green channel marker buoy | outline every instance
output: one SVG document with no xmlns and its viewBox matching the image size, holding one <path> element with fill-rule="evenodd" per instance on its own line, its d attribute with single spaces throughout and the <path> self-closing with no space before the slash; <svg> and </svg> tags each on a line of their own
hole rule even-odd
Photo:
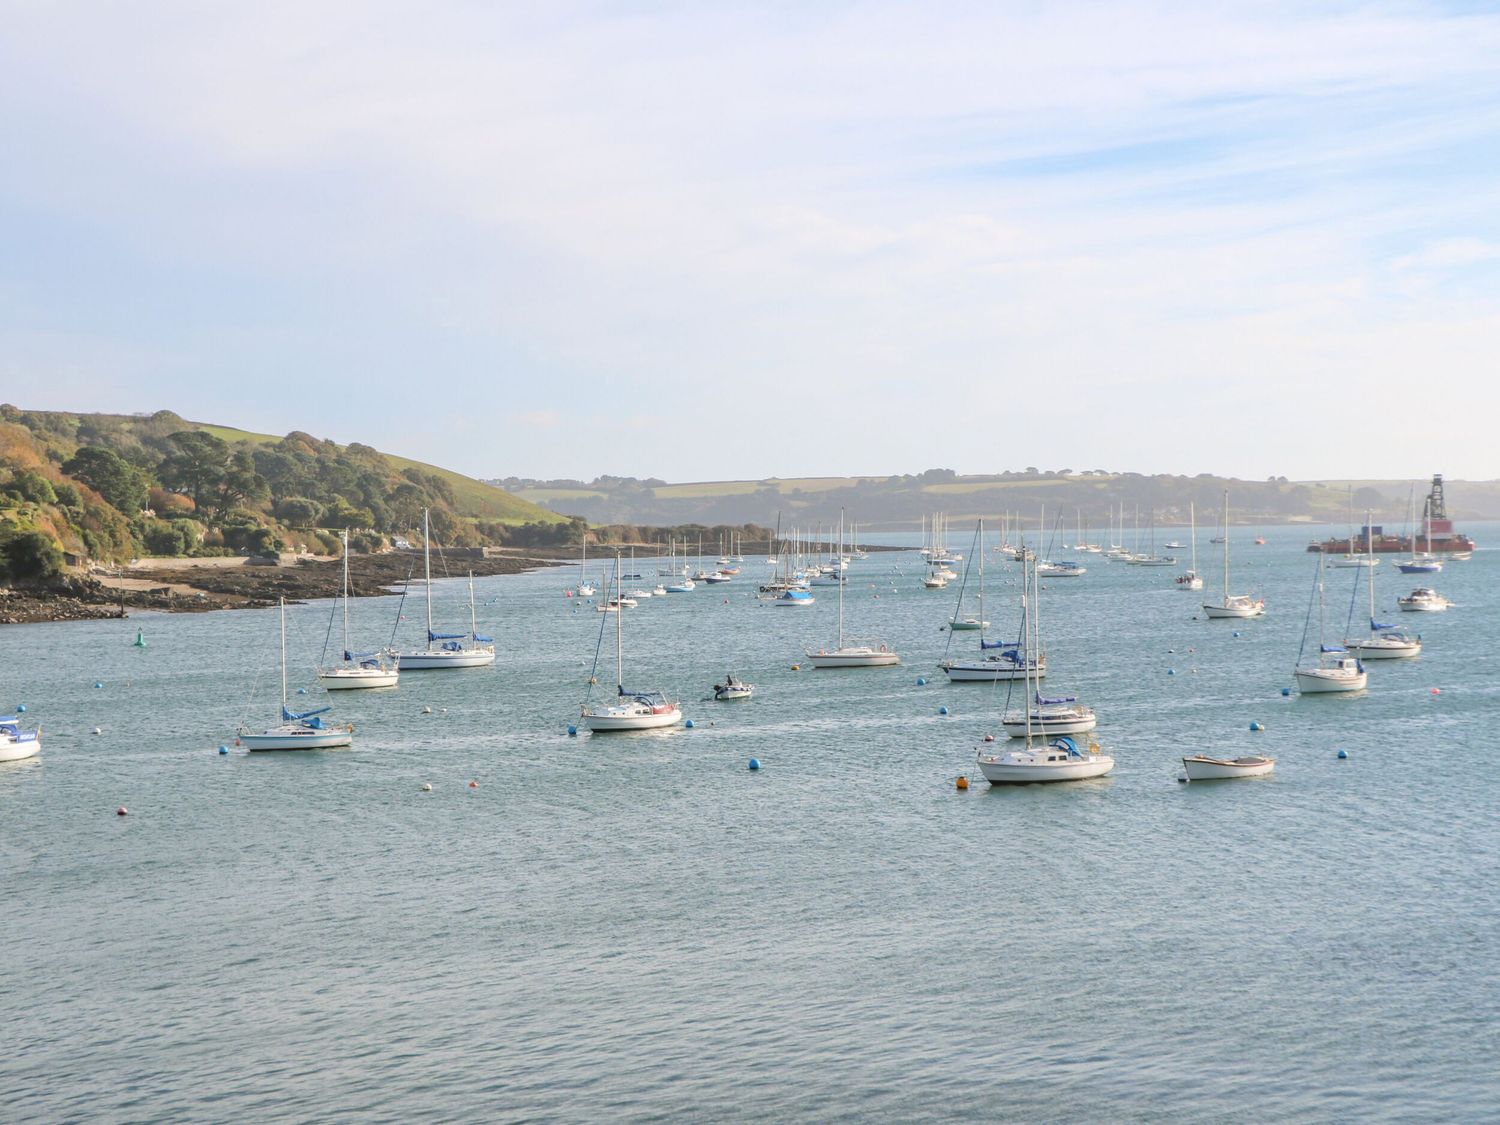
<svg viewBox="0 0 1500 1125">
<path fill-rule="evenodd" d="M 144 648 L 148 646 L 143 634 L 143 630 L 138 629 L 137 637 L 133 643 L 133 647 L 140 648 Z"/>
</svg>

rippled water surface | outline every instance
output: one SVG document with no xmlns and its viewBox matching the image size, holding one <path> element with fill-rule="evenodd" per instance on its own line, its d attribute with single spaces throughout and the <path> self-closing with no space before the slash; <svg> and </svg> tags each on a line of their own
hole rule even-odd
<svg viewBox="0 0 1500 1125">
<path fill-rule="evenodd" d="M 480 622 L 503 653 L 486 671 L 405 674 L 397 691 L 336 696 L 335 716 L 358 730 L 352 751 L 283 755 L 218 754 L 242 718 L 267 725 L 276 712 L 276 614 L 260 611 L 4 628 L 0 708 L 23 702 L 46 734 L 41 758 L 0 767 L 0 984 L 8 1049 L 0 1053 L 0 1116 L 7 1120 L 585 1119 L 656 1116 L 708 1119 L 1472 1119 L 1500 1117 L 1500 934 L 1494 650 L 1500 631 L 1500 552 L 1484 551 L 1428 580 L 1378 570 L 1380 605 L 1426 580 L 1459 603 L 1446 615 L 1399 615 L 1428 645 L 1418 661 L 1373 663 L 1368 692 L 1347 698 L 1286 698 L 1315 566 L 1301 531 L 1273 528 L 1263 548 L 1236 529 L 1236 585 L 1266 594 L 1269 616 L 1249 623 L 1195 621 L 1196 597 L 1172 589 L 1172 572 L 1090 560 L 1084 578 L 1052 580 L 1043 600 L 1053 690 L 1076 690 L 1096 707 L 1116 771 L 1098 782 L 990 790 L 972 767 L 977 739 L 997 728 L 1005 689 L 947 683 L 936 669 L 956 591 L 923 592 L 911 553 L 857 563 L 847 602 L 849 632 L 891 642 L 905 661 L 897 670 L 792 671 L 801 649 L 833 641 L 836 591 L 805 612 L 770 608 L 749 596 L 757 561 L 732 585 L 646 602 L 626 616 L 627 683 L 678 692 L 697 729 L 635 736 L 569 737 L 602 616 L 561 596 L 568 571 L 478 580 Z M 1200 750 L 1276 755 L 1276 775 L 1260 781 L 1179 785 L 1180 756 Z M 289 609 L 294 684 L 311 686 L 328 604 Z M 1015 631 L 1017 574 L 992 561 L 986 610 L 1000 632 Z M 396 602 L 356 602 L 356 635 L 383 644 Z M 748 704 L 701 702 L 714 679 L 731 670 L 760 686 Z M 1355 571 L 1328 572 L 1330 638 L 1342 628 Z M 439 619 L 460 621 L 461 584 L 438 584 Z M 1199 567 L 1217 584 L 1205 531 Z"/>
</svg>

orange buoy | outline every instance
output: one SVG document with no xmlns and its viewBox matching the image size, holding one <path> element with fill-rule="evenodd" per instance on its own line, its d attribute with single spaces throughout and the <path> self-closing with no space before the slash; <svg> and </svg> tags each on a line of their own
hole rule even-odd
<svg viewBox="0 0 1500 1125">
<path fill-rule="evenodd" d="M 471 780 L 468 784 L 469 789 L 475 789 L 479 788 L 477 780 Z"/>
<path fill-rule="evenodd" d="M 956 780 L 956 789 L 961 791 L 969 789 L 969 783 L 966 776 L 960 775 Z"/>
</svg>

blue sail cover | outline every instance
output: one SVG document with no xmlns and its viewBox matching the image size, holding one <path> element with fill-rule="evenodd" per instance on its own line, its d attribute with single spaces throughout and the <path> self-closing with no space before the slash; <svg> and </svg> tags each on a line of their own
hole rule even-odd
<svg viewBox="0 0 1500 1125">
<path fill-rule="evenodd" d="M 1346 649 L 1341 646 L 1331 645 L 1321 645 L 1321 651 L 1326 654 L 1343 653 L 1347 651 Z"/>
<path fill-rule="evenodd" d="M 368 663 L 383 654 L 379 652 L 353 652 L 346 650 L 343 655 L 343 659 L 347 661 L 359 661 L 363 663 Z"/>
<path fill-rule="evenodd" d="M 469 634 L 459 633 L 437 633 L 429 631 L 428 636 L 429 642 L 440 640 L 461 640 L 466 638 Z"/>
<path fill-rule="evenodd" d="M 1082 757 L 1072 739 L 1067 737 L 1060 737 L 1053 740 L 1051 744 L 1054 747 L 1066 751 L 1070 756 L 1077 757 Z"/>
<path fill-rule="evenodd" d="M 1000 641 L 992 642 L 981 640 L 981 650 L 1006 649 L 1010 649 L 1014 650 L 1019 648 L 1019 642 Z"/>
<path fill-rule="evenodd" d="M 1055 697 L 1044 697 L 1038 692 L 1035 697 L 1036 704 L 1041 706 L 1071 704 L 1077 701 L 1076 697 L 1069 696 Z"/>
<path fill-rule="evenodd" d="M 1398 628 L 1398 625 L 1384 623 L 1380 623 L 1372 617 L 1370 621 L 1371 630 L 1375 631 L 1386 630 Z"/>
<path fill-rule="evenodd" d="M 626 689 L 622 685 L 618 685 L 618 696 L 627 697 L 648 706 L 661 706 L 667 703 L 664 693 L 657 691 L 634 691 Z"/>
<path fill-rule="evenodd" d="M 302 721 L 313 720 L 308 725 L 320 729 L 323 723 L 313 717 L 331 710 L 331 707 L 327 706 L 300 713 L 291 711 L 283 705 L 282 710 L 283 721 Z"/>
<path fill-rule="evenodd" d="M 474 633 L 473 638 L 476 643 L 487 644 L 494 643 L 493 637 Z"/>
</svg>

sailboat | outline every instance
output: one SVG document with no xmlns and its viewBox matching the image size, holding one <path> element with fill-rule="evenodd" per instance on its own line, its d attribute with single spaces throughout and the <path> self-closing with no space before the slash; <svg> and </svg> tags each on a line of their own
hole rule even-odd
<svg viewBox="0 0 1500 1125">
<path fill-rule="evenodd" d="M 1103 776 L 1115 765 L 1113 757 L 1101 753 L 1097 743 L 1090 742 L 1085 750 L 1080 750 L 1072 738 L 1065 735 L 1050 737 L 1032 723 L 1032 705 L 1024 708 L 1024 743 L 1020 748 L 998 751 L 992 743 L 982 744 L 976 752 L 977 763 L 984 777 L 991 785 L 1076 780 Z M 1037 586 L 1034 560 L 1023 560 L 1023 615 L 1022 634 L 1026 653 L 1032 652 L 1034 643 L 1039 649 L 1039 637 L 1033 599 Z M 1028 702 L 1036 696 L 1036 679 L 1029 671 L 1025 679 Z M 1040 733 L 1042 741 L 1033 741 Z"/>
<path fill-rule="evenodd" d="M 1417 537 L 1414 528 L 1412 536 L 1412 554 L 1409 561 L 1397 564 L 1402 573 L 1432 573 L 1441 572 L 1443 565 L 1441 559 L 1431 553 L 1431 531 L 1430 498 L 1424 501 L 1424 523 L 1426 530 L 1426 551 L 1420 554 L 1416 553 Z"/>
<path fill-rule="evenodd" d="M 1025 700 L 1020 708 L 1005 711 L 1002 715 L 1002 724 L 1010 737 L 1069 735 L 1089 732 L 1095 729 L 1097 721 L 1094 711 L 1072 695 L 1045 697 L 1028 681 L 1039 679 L 1034 662 L 1023 662 L 1022 677 L 1028 679 Z M 1024 652 L 1042 653 L 1040 617 L 1040 578 L 1043 574 L 1041 563 L 1032 562 L 1033 590 L 1029 600 L 1023 596 L 1023 612 L 1022 633 Z M 1010 694 L 1007 690 L 1007 707 Z M 1023 559 L 1023 583 L 1025 565 Z"/>
<path fill-rule="evenodd" d="M 1222 600 L 1218 603 L 1203 603 L 1204 614 L 1210 618 L 1225 618 L 1244 619 L 1264 615 L 1264 601 L 1248 595 L 1237 595 L 1229 593 L 1229 515 L 1228 492 L 1226 488 L 1223 499 L 1224 533 L 1221 540 L 1223 544 L 1223 581 Z"/>
<path fill-rule="evenodd" d="M 1176 565 L 1176 558 L 1170 555 L 1166 556 L 1158 556 L 1155 552 L 1154 530 L 1155 516 L 1155 509 L 1151 508 L 1149 519 L 1149 545 L 1148 550 L 1145 554 L 1137 553 L 1128 561 L 1133 565 L 1147 567 L 1162 567 Z"/>
<path fill-rule="evenodd" d="M 1179 590 L 1190 591 L 1201 591 L 1204 585 L 1202 577 L 1197 573 L 1196 544 L 1196 525 L 1194 504 L 1190 501 L 1191 566 L 1189 570 L 1176 578 L 1176 585 Z"/>
<path fill-rule="evenodd" d="M 627 690 L 623 684 L 623 613 L 616 613 L 616 695 L 614 701 L 591 704 L 586 700 L 581 709 L 581 718 L 589 731 L 599 733 L 647 730 L 677 725 L 683 718 L 680 707 L 660 690 L 646 691 Z M 620 588 L 620 560 L 617 554 L 615 565 L 616 597 Z M 597 668 L 597 648 L 595 662 Z"/>
<path fill-rule="evenodd" d="M 475 667 L 493 664 L 496 656 L 492 637 L 478 635 L 475 617 L 472 571 L 469 577 L 469 605 L 471 617 L 470 633 L 438 633 L 433 631 L 430 555 L 430 519 L 428 510 L 424 508 L 424 583 L 426 590 L 426 648 L 398 653 L 399 670 L 431 670 Z"/>
<path fill-rule="evenodd" d="M 577 596 L 586 598 L 595 596 L 597 589 L 588 581 L 587 572 L 587 531 L 585 530 L 582 536 L 582 550 L 580 566 L 580 579 L 576 591 Z"/>
<path fill-rule="evenodd" d="M 1331 565 L 1336 568 L 1363 568 L 1377 566 L 1379 561 L 1372 552 L 1358 553 L 1355 548 L 1357 540 L 1354 534 L 1352 498 L 1352 483 L 1348 487 L 1348 551 L 1334 559 Z M 1365 529 L 1367 537 L 1373 536 L 1369 525 L 1373 513 L 1367 509 L 1367 525 Z"/>
<path fill-rule="evenodd" d="M 960 587 L 958 602 L 953 616 L 949 620 L 947 628 L 956 631 L 973 631 L 988 628 L 989 622 L 984 619 L 984 578 L 983 519 L 977 522 L 974 544 L 971 548 L 969 563 L 977 556 L 979 585 L 978 602 L 978 616 L 964 616 L 963 611 L 963 603 L 969 568 L 966 562 L 963 580 Z"/>
<path fill-rule="evenodd" d="M 893 666 L 899 664 L 898 654 L 883 643 L 875 644 L 851 644 L 846 641 L 844 629 L 844 583 L 840 582 L 838 589 L 839 593 L 838 636 L 836 647 L 832 650 L 823 649 L 815 653 L 810 651 L 806 653 L 806 657 L 816 669 Z M 844 518 L 842 508 L 839 530 L 839 556 L 843 554 L 843 538 Z"/>
<path fill-rule="evenodd" d="M 1378 622 L 1375 615 L 1373 536 L 1371 525 L 1372 513 L 1367 512 L 1366 528 L 1367 554 L 1371 560 L 1371 566 L 1366 568 L 1370 636 L 1360 639 L 1345 639 L 1345 647 L 1361 659 L 1405 658 L 1419 655 L 1422 647 L 1421 638 L 1410 636 L 1397 626 Z"/>
<path fill-rule="evenodd" d="M 0 716 L 0 762 L 11 762 L 29 758 L 38 754 L 41 748 L 41 727 L 34 730 L 21 730 L 20 719 L 18 715 Z"/>
<path fill-rule="evenodd" d="M 1308 665 L 1303 664 L 1312 612 L 1311 599 L 1304 627 L 1302 644 L 1294 672 L 1299 691 L 1303 694 L 1361 691 L 1367 684 L 1367 673 L 1359 659 L 1350 655 L 1343 646 L 1329 646 L 1324 641 L 1324 555 L 1319 552 L 1314 595 L 1317 604 L 1319 624 L 1316 662 Z"/>
<path fill-rule="evenodd" d="M 318 677 L 325 690 L 373 689 L 397 686 L 399 673 L 398 668 L 389 663 L 384 652 L 352 652 L 349 647 L 349 558 L 348 533 L 347 529 L 342 532 L 343 556 L 342 597 L 335 602 L 334 613 L 342 603 L 343 619 L 341 660 L 335 664 L 322 666 L 318 670 Z"/>
<path fill-rule="evenodd" d="M 281 702 L 281 725 L 257 733 L 241 726 L 236 742 L 250 751 L 271 751 L 337 748 L 352 746 L 352 727 L 328 727 L 318 717 L 332 709 L 326 706 L 299 713 L 288 710 L 285 609 L 285 600 L 279 600 L 280 628 Z"/>
</svg>

